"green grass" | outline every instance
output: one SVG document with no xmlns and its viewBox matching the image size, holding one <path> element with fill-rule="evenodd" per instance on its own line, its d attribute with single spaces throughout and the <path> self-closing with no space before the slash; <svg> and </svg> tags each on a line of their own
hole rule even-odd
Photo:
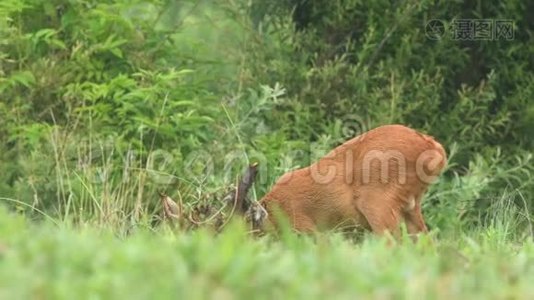
<svg viewBox="0 0 534 300">
<path fill-rule="evenodd" d="M 388 246 L 384 239 L 368 236 L 359 242 L 353 242 L 337 234 L 323 234 L 312 237 L 284 234 L 278 237 L 251 238 L 240 224 L 232 224 L 218 236 L 203 230 L 186 233 L 175 232 L 164 226 L 155 231 L 139 229 L 127 236 L 119 236 L 111 230 L 91 225 L 84 226 L 61 223 L 58 227 L 46 221 L 39 223 L 28 222 L 24 217 L 0 209 L 0 299 L 283 299 L 345 299 L 366 298 L 389 299 L 532 299 L 534 295 L 534 244 L 532 240 L 516 241 L 501 238 L 498 227 L 472 231 L 457 237 L 430 243 L 430 237 L 424 237 L 416 244 L 407 241 L 395 246 Z"/>
</svg>

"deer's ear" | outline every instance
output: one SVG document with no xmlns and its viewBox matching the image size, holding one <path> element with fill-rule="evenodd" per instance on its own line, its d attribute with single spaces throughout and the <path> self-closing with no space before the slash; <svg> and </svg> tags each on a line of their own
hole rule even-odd
<svg viewBox="0 0 534 300">
<path fill-rule="evenodd" d="M 238 185 L 237 192 L 237 196 L 236 200 L 237 208 L 241 214 L 245 214 L 248 211 L 252 204 L 249 198 L 247 197 L 248 193 L 254 182 L 258 171 L 257 166 L 258 168 L 258 163 L 254 163 L 249 165 L 246 170 Z"/>
<path fill-rule="evenodd" d="M 248 213 L 252 206 L 252 202 L 248 196 L 246 196 L 243 200 L 243 202 L 240 208 L 238 208 L 242 211 L 239 213 L 244 214 Z"/>
</svg>

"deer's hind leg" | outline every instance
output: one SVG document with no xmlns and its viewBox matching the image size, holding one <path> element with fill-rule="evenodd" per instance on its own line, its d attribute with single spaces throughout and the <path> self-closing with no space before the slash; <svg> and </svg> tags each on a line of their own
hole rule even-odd
<svg viewBox="0 0 534 300">
<path fill-rule="evenodd" d="M 413 201 L 406 206 L 403 211 L 403 218 L 404 218 L 408 233 L 411 235 L 415 235 L 421 233 L 427 233 L 428 231 L 427 227 L 424 220 L 421 209 L 421 202 L 422 194 L 415 197 L 410 200 Z"/>
<path fill-rule="evenodd" d="M 368 197 L 364 199 L 359 199 L 356 204 L 358 209 L 365 218 L 374 233 L 382 235 L 388 232 L 394 237 L 398 239 L 400 236 L 400 230 L 399 226 L 401 219 L 401 208 L 398 203 L 394 198 L 381 195 L 376 196 L 378 197 Z"/>
</svg>

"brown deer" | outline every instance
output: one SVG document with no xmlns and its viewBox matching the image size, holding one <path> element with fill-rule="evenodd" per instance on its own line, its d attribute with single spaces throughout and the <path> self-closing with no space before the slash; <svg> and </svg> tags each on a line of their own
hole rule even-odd
<svg viewBox="0 0 534 300">
<path fill-rule="evenodd" d="M 279 212 L 286 217 L 292 227 L 299 232 L 312 232 L 317 230 L 359 226 L 369 229 L 378 234 L 388 232 L 397 238 L 400 233 L 399 223 L 404 220 L 409 234 L 415 234 L 428 231 L 421 211 L 421 200 L 429 185 L 441 172 L 446 164 L 446 154 L 442 146 L 431 137 L 401 125 L 386 125 L 371 130 L 342 144 L 310 166 L 289 172 L 280 177 L 269 192 L 259 202 L 259 206 L 252 206 L 251 215 L 253 222 L 265 229 L 276 227 Z M 262 222 L 266 214 L 260 214 L 260 210 L 267 212 L 267 222 Z"/>
</svg>

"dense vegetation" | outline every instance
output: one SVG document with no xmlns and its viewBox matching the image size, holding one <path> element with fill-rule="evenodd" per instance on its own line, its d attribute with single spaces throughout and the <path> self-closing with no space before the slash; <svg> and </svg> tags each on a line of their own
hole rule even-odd
<svg viewBox="0 0 534 300">
<path fill-rule="evenodd" d="M 50 0 L 1 0 L 0 5 L 0 140 L 0 201 L 3 208 L 0 218 L 0 296 L 71 298 L 81 292 L 113 299 L 127 294 L 144 299 L 159 291 L 162 296 L 219 297 L 257 296 L 323 297 L 336 292 L 347 299 L 356 294 L 379 297 L 430 297 L 473 296 L 486 290 L 486 296 L 520 298 L 534 295 L 527 281 L 533 279 L 534 166 L 532 157 L 534 121 L 534 8 L 530 1 L 436 1 L 282 0 L 270 1 Z M 373 238 L 352 242 L 335 234 L 314 239 L 285 234 L 281 240 L 248 238 L 237 224 L 216 237 L 207 231 L 173 233 L 159 222 L 160 203 L 157 192 L 163 190 L 189 207 L 198 203 L 219 203 L 221 195 L 249 161 L 260 161 L 260 172 L 252 197 L 260 198 L 278 176 L 290 169 L 303 166 L 349 138 L 368 129 L 387 123 L 403 123 L 434 136 L 448 149 L 449 168 L 427 194 L 422 208 L 438 244 L 404 244 L 392 250 Z M 438 39 L 428 38 L 426 23 L 439 18 L 448 26 L 458 19 L 513 20 L 513 39 L 459 40 L 446 35 Z"/>
</svg>

